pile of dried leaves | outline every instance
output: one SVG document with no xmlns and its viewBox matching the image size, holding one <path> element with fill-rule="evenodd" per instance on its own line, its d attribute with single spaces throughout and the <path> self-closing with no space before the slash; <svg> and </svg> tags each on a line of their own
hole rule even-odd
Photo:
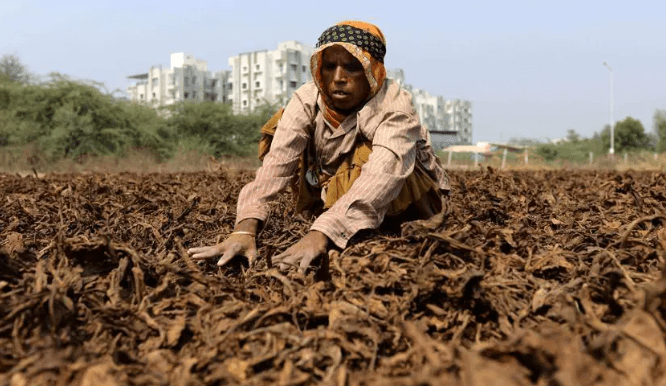
<svg viewBox="0 0 666 386">
<path fill-rule="evenodd" d="M 79 385 L 320 384 L 576 385 L 666 385 L 666 276 L 662 275 L 666 245 L 666 177 L 663 173 L 568 171 L 498 173 L 490 169 L 472 172 L 452 172 L 453 191 L 444 219 L 406 224 L 399 235 L 367 231 L 343 252 L 333 251 L 322 262 L 331 268 L 303 276 L 296 272 L 278 272 L 263 261 L 250 270 L 240 264 L 220 269 L 211 261 L 199 265 L 187 258 L 186 248 L 214 243 L 233 228 L 237 193 L 252 175 L 217 173 L 28 176 L 0 175 L 0 385 Z M 286 198 L 274 206 L 270 222 L 259 238 L 262 257 L 280 252 L 307 232 L 308 223 L 295 219 Z"/>
</svg>

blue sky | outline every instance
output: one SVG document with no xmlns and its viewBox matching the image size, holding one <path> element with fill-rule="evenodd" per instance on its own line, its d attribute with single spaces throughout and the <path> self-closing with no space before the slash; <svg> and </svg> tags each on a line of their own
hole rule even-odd
<svg viewBox="0 0 666 386">
<path fill-rule="evenodd" d="M 472 100 L 474 141 L 505 141 L 513 137 L 551 139 L 565 136 L 570 128 L 589 138 L 609 122 L 609 71 L 601 64 L 607 61 L 614 71 L 615 117 L 617 121 L 629 116 L 640 120 L 648 131 L 652 130 L 654 109 L 666 109 L 666 1 L 443 1 L 375 2 L 345 1 L 332 2 L 294 1 L 117 1 L 106 1 L 5 1 L 0 10 L 0 54 L 17 54 L 30 71 L 39 74 L 57 71 L 74 77 L 104 82 L 108 89 L 125 89 L 129 83 L 125 76 L 145 71 L 152 65 L 169 66 L 170 52 L 185 52 L 207 61 L 210 71 L 228 69 L 228 58 L 241 52 L 276 48 L 279 41 L 296 40 L 313 46 L 321 32 L 336 22 L 350 18 L 373 22 L 382 29 L 387 39 L 386 67 L 404 69 L 407 83 L 436 95 Z"/>
</svg>

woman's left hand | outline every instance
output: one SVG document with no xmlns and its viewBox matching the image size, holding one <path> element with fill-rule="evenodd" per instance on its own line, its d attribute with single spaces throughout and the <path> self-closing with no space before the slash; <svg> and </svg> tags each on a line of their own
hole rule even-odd
<svg viewBox="0 0 666 386">
<path fill-rule="evenodd" d="M 327 253 L 328 237 L 324 234 L 318 231 L 310 231 L 299 241 L 290 247 L 284 252 L 272 258 L 272 264 L 279 264 L 279 270 L 285 270 L 290 266 L 299 266 L 299 272 L 304 273 L 314 259 L 319 255 Z"/>
</svg>

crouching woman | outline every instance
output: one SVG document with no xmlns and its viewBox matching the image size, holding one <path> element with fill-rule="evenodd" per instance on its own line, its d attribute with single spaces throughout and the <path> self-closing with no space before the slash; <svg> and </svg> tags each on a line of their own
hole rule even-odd
<svg viewBox="0 0 666 386">
<path fill-rule="evenodd" d="M 316 217 L 308 233 L 299 241 L 272 259 L 282 270 L 295 265 L 303 272 L 318 255 L 326 253 L 329 247 L 345 248 L 350 238 L 361 229 L 377 229 L 382 223 L 430 217 L 442 211 L 442 198 L 449 190 L 449 179 L 433 151 L 428 131 L 420 123 L 408 92 L 386 77 L 384 62 L 387 42 L 378 27 L 365 22 L 345 21 L 327 29 L 320 37 L 311 59 L 312 81 L 297 90 L 284 110 L 279 112 L 263 128 L 259 151 L 264 164 L 257 170 L 255 179 L 244 187 L 239 195 L 235 229 L 222 243 L 211 246 L 192 248 L 188 252 L 194 260 L 219 257 L 218 265 L 223 266 L 238 254 L 247 258 L 251 266 L 257 258 L 256 235 L 268 218 L 268 205 L 289 188 L 295 194 L 297 212 Z"/>
</svg>

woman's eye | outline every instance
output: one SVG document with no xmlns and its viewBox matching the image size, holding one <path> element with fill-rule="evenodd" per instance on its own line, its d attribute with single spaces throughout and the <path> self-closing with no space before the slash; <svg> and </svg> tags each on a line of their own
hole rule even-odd
<svg viewBox="0 0 666 386">
<path fill-rule="evenodd" d="M 362 71 L 363 70 L 362 66 L 359 65 L 354 63 L 355 64 L 348 64 L 345 66 L 345 70 L 350 73 Z"/>
</svg>

